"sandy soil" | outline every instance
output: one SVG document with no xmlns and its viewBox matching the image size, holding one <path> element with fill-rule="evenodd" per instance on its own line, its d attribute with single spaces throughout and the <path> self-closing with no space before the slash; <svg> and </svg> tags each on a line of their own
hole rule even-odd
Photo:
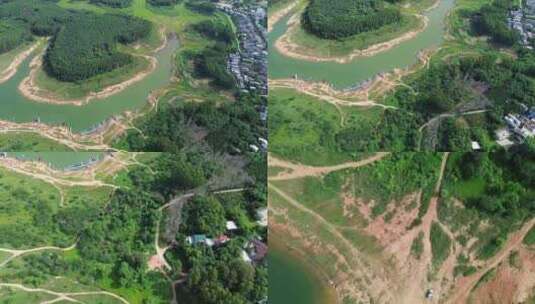
<svg viewBox="0 0 535 304">
<path fill-rule="evenodd" d="M 466 303 L 467 300 L 472 290 L 484 274 L 491 269 L 496 267 L 509 256 L 512 251 L 518 248 L 522 245 L 522 240 L 527 233 L 535 224 L 535 218 L 534 218 L 524 224 L 520 230 L 510 235 L 507 241 L 501 250 L 494 256 L 487 261 L 484 266 L 475 273 L 469 276 L 460 278 L 456 281 L 454 291 L 448 298 L 446 302 L 455 304 L 460 303 Z"/>
<path fill-rule="evenodd" d="M 41 42 L 41 40 L 36 42 L 30 47 L 30 48 L 20 53 L 15 57 L 11 63 L 5 70 L 0 73 L 0 84 L 7 81 L 8 80 L 17 72 L 18 68 L 23 61 L 38 47 Z"/>
<path fill-rule="evenodd" d="M 420 21 L 420 26 L 417 28 L 388 41 L 372 45 L 365 49 L 361 50 L 356 50 L 349 54 L 344 56 L 328 56 L 312 55 L 304 53 L 300 50 L 302 47 L 295 43 L 291 38 L 293 33 L 299 29 L 300 25 L 300 12 L 298 12 L 288 20 L 288 30 L 275 42 L 275 46 L 279 52 L 285 56 L 301 60 L 317 62 L 323 62 L 330 61 L 340 63 L 348 63 L 359 57 L 370 57 L 390 49 L 406 41 L 411 40 L 427 28 L 429 21 L 427 17 L 423 15 L 415 15 Z"/>
<path fill-rule="evenodd" d="M 144 55 L 136 55 L 144 58 L 150 62 L 149 67 L 133 76 L 133 77 L 117 84 L 109 86 L 98 92 L 91 92 L 86 97 L 79 99 L 73 99 L 69 100 L 65 99 L 59 99 L 50 92 L 43 89 L 39 88 L 35 81 L 35 79 L 42 65 L 42 53 L 31 60 L 30 67 L 31 69 L 29 74 L 19 85 L 19 90 L 25 97 L 34 101 L 55 104 L 66 104 L 80 106 L 84 105 L 93 100 L 105 99 L 106 98 L 122 91 L 128 87 L 140 81 L 153 72 L 157 68 L 158 61 L 154 56 Z M 155 53 L 159 51 L 165 47 L 167 43 L 167 37 L 164 31 L 161 31 L 163 43 L 152 52 Z"/>
<path fill-rule="evenodd" d="M 136 164 L 136 162 L 125 158 L 131 156 L 127 153 L 115 153 L 113 154 L 106 154 L 103 159 L 91 165 L 79 170 L 67 171 L 57 170 L 48 166 L 45 162 L 38 161 L 20 160 L 10 157 L 0 158 L 0 166 L 12 171 L 41 180 L 56 186 L 73 186 L 96 187 L 106 186 L 116 189 L 117 185 L 109 184 L 97 179 L 97 174 L 112 175 L 118 171 L 130 165 Z"/>
<path fill-rule="evenodd" d="M 422 67 L 427 67 L 432 53 L 437 50 L 426 50 L 418 53 L 418 63 L 410 67 L 403 69 L 395 69 L 391 72 L 378 74 L 371 80 L 359 85 L 356 89 L 342 90 L 334 88 L 331 84 L 324 82 L 315 82 L 295 78 L 275 79 L 270 79 L 269 84 L 270 88 L 289 88 L 327 102 L 336 106 L 358 106 L 362 107 L 379 106 L 383 108 L 389 108 L 396 109 L 396 107 L 385 105 L 373 99 L 372 96 L 382 96 L 399 85 L 408 86 L 400 80 L 405 76 L 410 74 L 418 70 Z"/>
<path fill-rule="evenodd" d="M 381 159 L 389 154 L 388 152 L 378 152 L 373 156 L 363 160 L 352 162 L 343 163 L 338 165 L 330 166 L 321 166 L 315 167 L 291 162 L 280 159 L 270 154 L 268 156 L 268 162 L 270 166 L 273 166 L 291 169 L 291 172 L 284 171 L 268 179 L 273 181 L 295 179 L 310 176 L 321 176 L 336 171 L 352 168 L 356 168 L 370 164 Z"/>
<path fill-rule="evenodd" d="M 299 2 L 298 0 L 297 0 L 290 3 L 285 7 L 279 10 L 272 14 L 268 17 L 268 33 L 271 32 L 273 25 L 275 24 L 282 18 L 289 13 L 292 9 L 296 7 Z"/>
</svg>

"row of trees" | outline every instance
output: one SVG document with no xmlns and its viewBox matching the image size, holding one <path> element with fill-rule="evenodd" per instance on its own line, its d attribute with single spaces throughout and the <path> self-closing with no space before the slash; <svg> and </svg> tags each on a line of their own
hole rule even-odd
<svg viewBox="0 0 535 304">
<path fill-rule="evenodd" d="M 305 28 L 312 33 L 322 38 L 329 39 L 339 39 L 374 30 L 386 25 L 396 23 L 400 21 L 402 16 L 399 10 L 394 8 L 385 8 L 381 0 L 312 0 L 306 9 L 302 17 L 302 22 Z"/>
</svg>

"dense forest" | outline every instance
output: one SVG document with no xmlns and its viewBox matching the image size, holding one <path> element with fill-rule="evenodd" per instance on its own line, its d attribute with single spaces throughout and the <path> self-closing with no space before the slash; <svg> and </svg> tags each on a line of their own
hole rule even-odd
<svg viewBox="0 0 535 304">
<path fill-rule="evenodd" d="M 214 44 L 206 47 L 200 52 L 189 54 L 193 61 L 195 68 L 195 76 L 201 78 L 208 78 L 212 79 L 212 83 L 216 86 L 223 89 L 231 89 L 235 88 L 235 82 L 234 77 L 228 72 L 227 63 L 229 54 L 235 51 L 235 47 L 234 42 L 236 39 L 235 35 L 229 23 L 215 18 L 201 22 L 192 26 L 193 30 L 215 42 Z"/>
<path fill-rule="evenodd" d="M 88 14 L 70 22 L 57 33 L 52 39 L 45 55 L 45 68 L 49 74 L 60 80 L 67 81 L 76 81 L 86 79 L 91 77 L 131 63 L 133 59 L 131 55 L 119 52 L 116 48 L 116 43 L 130 43 L 148 35 L 151 28 L 150 22 L 132 17 L 117 15 L 96 15 Z"/>
<path fill-rule="evenodd" d="M 508 46 L 514 45 L 519 40 L 519 34 L 508 26 L 507 21 L 508 16 L 513 4 L 513 0 L 494 0 L 491 4 L 487 4 L 482 7 L 480 11 L 476 12 L 472 17 L 472 25 L 477 34 L 490 36 L 494 42 Z"/>
<path fill-rule="evenodd" d="M 241 250 L 247 241 L 257 237 L 266 238 L 266 229 L 255 225 L 254 209 L 266 206 L 265 195 L 259 193 L 253 188 L 234 194 L 213 196 L 200 194 L 194 197 L 184 207 L 183 225 L 176 229 L 171 245 L 165 256 L 172 268 L 164 275 L 157 271 L 148 271 L 147 261 L 154 252 L 154 239 L 157 222 L 166 223 L 158 209 L 171 198 L 204 184 L 215 172 L 210 161 L 192 153 L 162 154 L 152 156 L 152 160 L 143 166 L 131 168 L 121 180 L 130 186 L 116 190 L 109 198 L 102 197 L 110 201 L 101 210 L 92 204 L 81 207 L 75 204 L 63 207 L 59 214 L 46 218 L 50 222 L 57 223 L 61 231 L 77 236 L 77 254 L 65 255 L 59 252 L 47 252 L 22 257 L 20 263 L 7 265 L 3 277 L 5 281 L 15 281 L 34 286 L 45 284 L 54 277 L 58 276 L 91 286 L 98 286 L 119 293 L 123 296 L 137 299 L 141 303 L 168 303 L 172 297 L 170 288 L 171 280 L 183 279 L 184 283 L 177 285 L 183 300 L 186 296 L 192 300 L 180 303 L 204 303 L 211 304 L 224 303 L 231 298 L 237 303 L 256 303 L 267 296 L 267 266 L 264 261 L 253 264 L 241 260 Z M 212 247 L 188 244 L 185 240 L 190 233 L 221 233 L 227 220 L 234 220 L 242 229 L 235 232 L 227 243 Z M 210 231 L 203 227 L 203 220 L 218 230 Z"/>
<path fill-rule="evenodd" d="M 197 0 L 195 1 L 187 1 L 186 3 L 186 7 L 187 7 L 193 11 L 203 14 L 209 15 L 213 14 L 216 10 L 215 4 L 209 1 L 203 0 Z"/>
<path fill-rule="evenodd" d="M 130 63 L 134 59 L 128 54 L 120 53 L 116 48 L 116 43 L 130 43 L 148 35 L 152 25 L 147 21 L 135 17 L 107 14 L 97 14 L 89 12 L 66 10 L 49 1 L 22 0 L 20 1 L 9 1 L 0 5 L 0 18 L 3 24 L 17 25 L 17 29 L 6 33 L 0 32 L 0 45 L 7 45 L 12 48 L 20 44 L 31 34 L 39 36 L 52 36 L 44 58 L 44 68 L 51 76 L 64 81 L 79 81 Z"/>
<path fill-rule="evenodd" d="M 23 23 L 13 20 L 0 20 L 0 54 L 11 50 L 21 45 L 25 42 L 33 40 L 31 34 L 27 29 Z"/>
<path fill-rule="evenodd" d="M 385 7 L 382 0 L 311 0 L 302 17 L 302 22 L 305 29 L 321 38 L 330 39 L 338 39 L 377 29 L 388 24 L 399 22 L 401 19 L 401 14 L 398 9 Z"/>
<path fill-rule="evenodd" d="M 132 1 L 133 0 L 90 0 L 90 3 L 103 5 L 112 7 L 117 8 L 121 8 L 126 7 L 131 5 Z"/>
<path fill-rule="evenodd" d="M 131 131 L 123 141 L 124 148 L 131 151 L 177 152 L 191 145 L 194 136 L 189 130 L 193 127 L 201 127 L 207 132 L 203 139 L 215 150 L 221 152 L 233 152 L 237 150 L 246 151 L 250 143 L 256 143 L 259 137 L 266 137 L 266 130 L 260 120 L 257 108 L 260 102 L 252 97 L 243 97 L 235 103 L 226 103 L 219 106 L 212 102 L 198 103 L 183 103 L 179 105 L 174 105 L 159 107 L 158 111 L 150 115 L 137 127 L 142 131 L 143 135 L 138 132 Z"/>
</svg>

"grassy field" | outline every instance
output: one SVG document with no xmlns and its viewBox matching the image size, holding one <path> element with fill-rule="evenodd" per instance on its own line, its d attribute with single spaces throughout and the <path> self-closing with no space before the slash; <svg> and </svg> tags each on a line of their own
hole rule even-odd
<svg viewBox="0 0 535 304">
<path fill-rule="evenodd" d="M 34 133 L 20 132 L 12 132 L 8 133 L 4 133 L 0 134 L 0 151 L 24 151 L 29 152 L 36 151 L 72 151 L 72 149 L 60 143 L 50 139 L 43 137 L 38 134 Z"/>
<path fill-rule="evenodd" d="M 343 118 L 347 125 L 372 124 L 380 114 L 382 110 L 375 108 L 367 109 L 346 107 L 340 112 L 335 106 L 289 89 L 270 89 L 270 109 L 269 118 L 271 147 L 269 151 L 284 158 L 310 165 L 325 165 L 336 164 L 358 158 L 358 153 L 350 153 L 342 151 L 337 145 L 335 139 L 335 134 L 342 129 L 341 123 Z"/>
<path fill-rule="evenodd" d="M 40 246 L 50 246 L 69 247 L 74 241 L 80 225 L 94 217 L 98 214 L 100 208 L 105 204 L 110 191 L 105 189 L 92 189 L 76 187 L 63 189 L 64 199 L 62 203 L 58 189 L 47 183 L 8 171 L 0 168 L 0 232 L 3 237 L 0 242 L 1 246 L 12 248 L 30 248 Z"/>
</svg>

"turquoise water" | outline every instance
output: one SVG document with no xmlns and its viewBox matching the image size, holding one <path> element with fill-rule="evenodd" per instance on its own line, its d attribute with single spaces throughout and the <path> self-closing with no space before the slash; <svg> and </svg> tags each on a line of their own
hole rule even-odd
<svg viewBox="0 0 535 304">
<path fill-rule="evenodd" d="M 73 165 L 80 164 L 81 162 L 85 162 L 97 160 L 101 159 L 103 157 L 103 153 L 97 152 L 13 152 L 8 153 L 8 157 L 15 157 L 20 159 L 29 160 L 37 160 L 42 161 L 48 164 L 53 168 L 60 170 L 66 169 Z"/>
<path fill-rule="evenodd" d="M 29 64 L 35 53 L 22 63 L 17 72 L 11 79 L 0 85 L 0 119 L 18 122 L 30 122 L 39 117 L 41 122 L 50 124 L 55 123 L 65 123 L 76 132 L 87 130 L 113 116 L 128 110 L 132 111 L 141 107 L 146 104 L 148 95 L 152 90 L 160 88 L 168 84 L 172 75 L 173 65 L 171 61 L 179 43 L 176 38 L 170 38 L 165 48 L 159 51 L 156 55 L 158 62 L 156 69 L 142 80 L 128 87 L 121 92 L 104 99 L 93 100 L 88 104 L 83 106 L 57 105 L 31 101 L 21 95 L 18 89 L 18 85 L 29 73 Z"/>
<path fill-rule="evenodd" d="M 268 258 L 269 268 L 269 290 L 268 292 L 269 304 L 330 304 L 327 295 L 323 282 L 306 267 L 301 261 L 278 246 L 271 246 L 271 241 Z"/>
<path fill-rule="evenodd" d="M 292 14 L 290 14 L 275 24 L 272 30 L 268 35 L 269 46 L 269 77 L 273 79 L 293 77 L 296 73 L 300 79 L 319 81 L 326 81 L 339 88 L 350 87 L 371 78 L 379 73 L 391 71 L 396 68 L 404 68 L 417 62 L 417 53 L 421 50 L 437 46 L 443 41 L 445 30 L 445 18 L 448 12 L 453 8 L 455 0 L 441 0 L 439 5 L 426 13 L 429 19 L 429 25 L 425 30 L 414 38 L 388 50 L 371 57 L 364 57 L 356 58 L 349 63 L 323 62 L 315 62 L 300 60 L 284 56 L 275 49 L 274 43 L 287 29 L 287 22 Z"/>
</svg>

